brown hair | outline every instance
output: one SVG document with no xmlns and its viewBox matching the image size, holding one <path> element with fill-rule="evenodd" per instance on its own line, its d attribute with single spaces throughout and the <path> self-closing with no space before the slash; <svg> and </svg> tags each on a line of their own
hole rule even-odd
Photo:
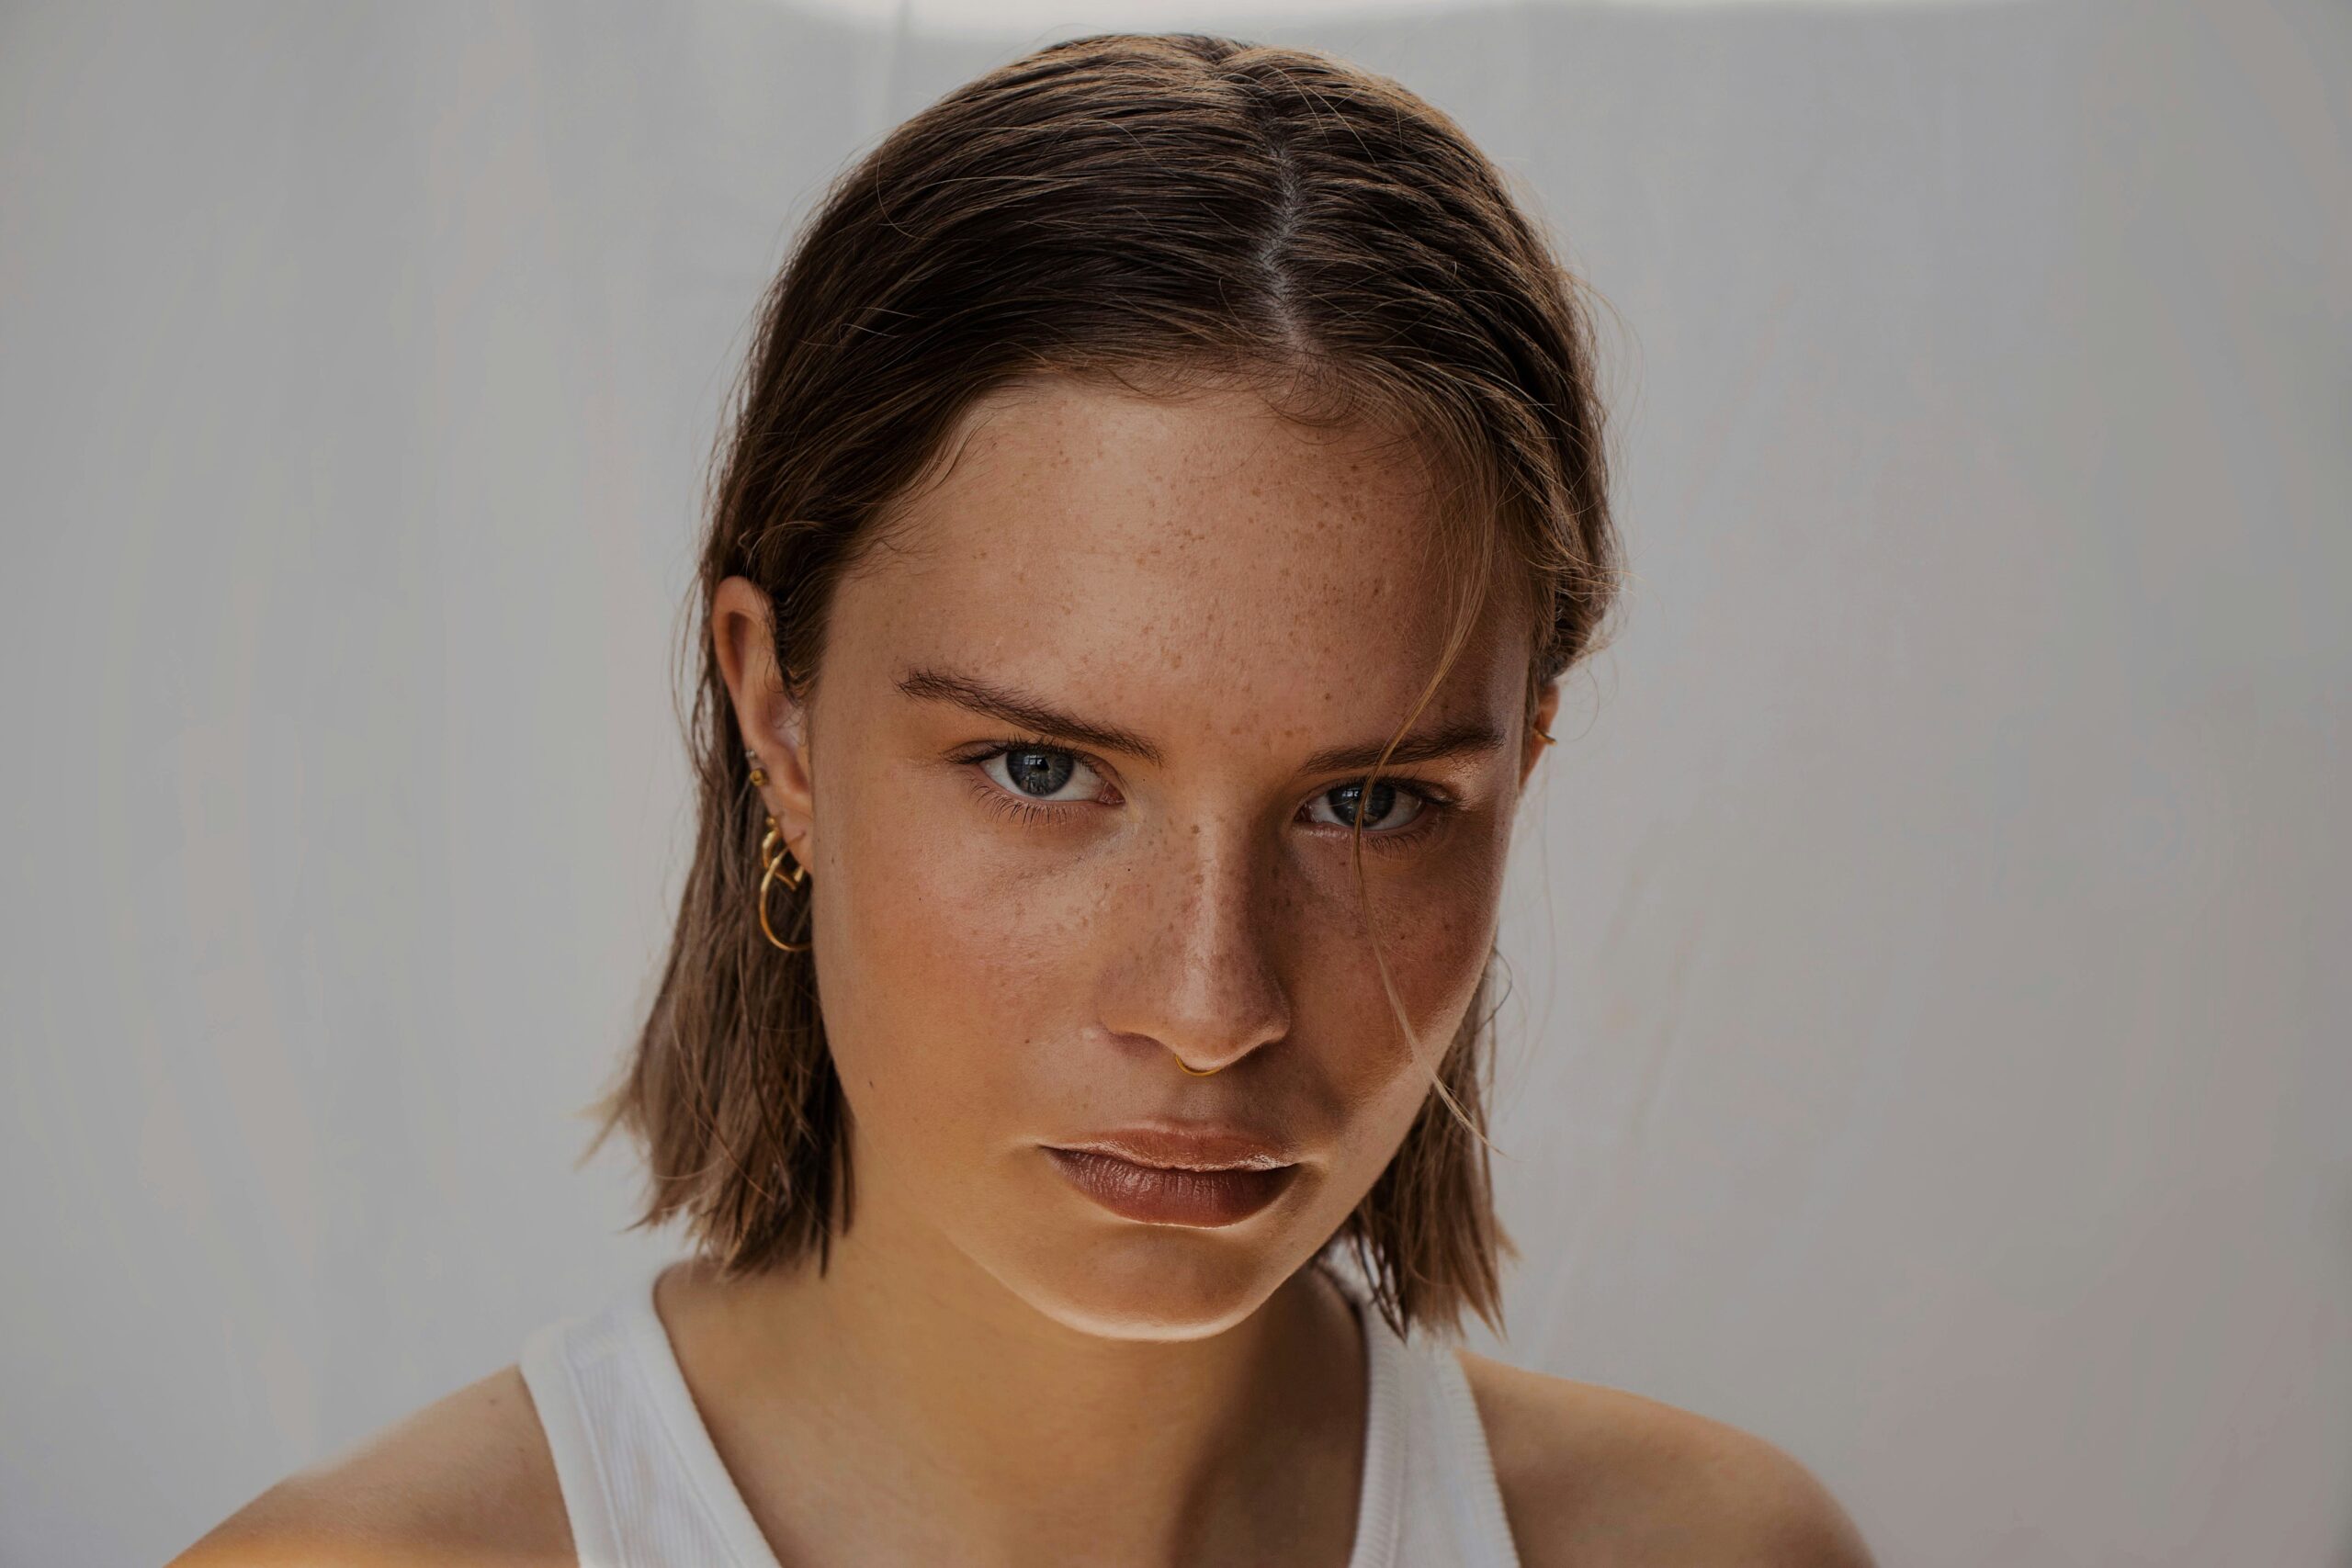
<svg viewBox="0 0 2352 1568">
<path fill-rule="evenodd" d="M 762 817 L 707 622 L 717 585 L 740 573 L 771 596 L 778 664 L 797 692 L 815 681 L 831 592 L 978 396 L 1033 374 L 1104 377 L 1162 392 L 1238 377 L 1311 423 L 1378 417 L 1420 446 L 1444 478 L 1456 612 L 1449 667 L 1499 577 L 1536 605 L 1527 702 L 1595 645 L 1618 571 L 1584 292 L 1458 126 L 1396 84 L 1317 54 L 1195 35 L 1102 35 L 1042 49 L 958 88 L 901 125 L 832 187 L 766 297 L 717 470 L 700 573 L 697 678 L 686 723 L 700 788 L 697 841 L 659 988 L 622 1079 L 600 1104 L 595 1146 L 618 1125 L 642 1140 L 650 1170 L 644 1226 L 684 1213 L 699 1247 L 734 1271 L 820 1258 L 851 1215 L 846 1106 L 828 1047 L 809 955 L 775 951 L 755 913 Z M 1492 963 L 1460 1031 L 1433 1069 L 1432 1092 L 1392 1161 L 1329 1246 L 1351 1247 L 1388 1322 L 1456 1327 L 1464 1306 L 1498 1325 L 1498 1257 L 1512 1251 L 1493 1213 L 1483 1127 Z M 805 893 L 777 889 L 778 929 L 806 929 Z"/>
</svg>

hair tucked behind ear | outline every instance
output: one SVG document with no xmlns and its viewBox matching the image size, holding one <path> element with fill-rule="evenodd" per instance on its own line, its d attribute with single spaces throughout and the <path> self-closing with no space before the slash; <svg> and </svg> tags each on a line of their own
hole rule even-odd
<svg viewBox="0 0 2352 1568">
<path fill-rule="evenodd" d="M 801 695 L 816 682 L 832 587 L 887 524 L 889 506 L 940 457 L 943 436 L 975 399 L 1021 377 L 1061 373 L 1173 391 L 1199 382 L 1245 380 L 1305 422 L 1378 420 L 1420 445 L 1443 479 L 1456 618 L 1448 660 L 1499 591 L 1533 605 L 1526 702 L 1594 647 L 1618 576 L 1585 293 L 1459 128 L 1400 85 L 1317 54 L 1193 35 L 1106 35 L 1045 48 L 956 90 L 900 126 L 834 186 L 768 293 L 716 466 L 688 657 L 695 671 L 687 726 L 699 789 L 696 843 L 658 991 L 622 1078 L 600 1104 L 597 1143 L 620 1127 L 643 1143 L 651 1182 L 641 1226 L 684 1215 L 700 1248 L 737 1271 L 819 1258 L 854 1214 L 847 1109 L 828 1046 L 809 955 L 777 952 L 760 932 L 754 901 L 762 820 L 709 633 L 710 600 L 725 577 L 745 575 L 771 597 L 778 665 Z M 1489 984 L 1483 980 L 1462 1030 L 1431 1064 L 1432 1091 L 1398 1153 L 1331 1245 L 1354 1250 L 1392 1324 L 1456 1326 L 1464 1308 L 1498 1321 L 1498 1258 L 1510 1248 L 1492 1212 L 1484 1131 Z M 800 922 L 802 892 L 777 891 L 776 922 Z"/>
</svg>

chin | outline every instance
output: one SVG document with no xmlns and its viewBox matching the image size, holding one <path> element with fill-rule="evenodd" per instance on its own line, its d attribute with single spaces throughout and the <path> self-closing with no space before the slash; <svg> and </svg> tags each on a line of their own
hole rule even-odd
<svg viewBox="0 0 2352 1568">
<path fill-rule="evenodd" d="M 1269 1299 L 1314 1250 L 1294 1245 L 1269 1213 L 1243 1224 L 1216 1229 L 1136 1224 L 1112 1219 L 1073 1224 L 1062 1214 L 1014 1246 L 1009 1256 L 983 1264 L 1009 1289 L 1043 1314 L 1078 1332 L 1113 1339 L 1173 1341 L 1209 1337 L 1240 1324 Z"/>
<path fill-rule="evenodd" d="M 1264 1304 L 1292 1270 L 1261 1248 L 1245 1248 L 1226 1235 L 1211 1239 L 1173 1227 L 1128 1227 L 1154 1234 L 1064 1239 L 1016 1274 L 999 1274 L 1012 1292 L 1057 1324 L 1108 1340 L 1200 1340 L 1227 1331 Z"/>
</svg>

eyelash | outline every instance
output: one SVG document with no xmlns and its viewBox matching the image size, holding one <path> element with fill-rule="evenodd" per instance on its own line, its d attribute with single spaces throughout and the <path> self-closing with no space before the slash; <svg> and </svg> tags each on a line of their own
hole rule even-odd
<svg viewBox="0 0 2352 1568">
<path fill-rule="evenodd" d="M 987 776 L 980 764 L 1016 750 L 1040 750 L 1072 758 L 1107 777 L 1108 770 L 1088 753 L 1032 739 L 993 740 L 978 750 L 969 750 L 953 759 L 968 769 L 976 794 L 983 804 L 1007 818 L 1027 824 L 1054 823 L 1084 802 L 1045 803 L 1023 799 L 1004 790 Z M 1367 830 L 1362 837 L 1366 848 L 1379 853 L 1408 847 L 1439 829 L 1459 806 L 1451 796 L 1425 784 L 1385 774 L 1381 781 L 1414 796 L 1423 807 L 1409 827 L 1388 832 Z M 1338 788 L 1358 781 L 1349 780 L 1329 787 Z"/>
</svg>

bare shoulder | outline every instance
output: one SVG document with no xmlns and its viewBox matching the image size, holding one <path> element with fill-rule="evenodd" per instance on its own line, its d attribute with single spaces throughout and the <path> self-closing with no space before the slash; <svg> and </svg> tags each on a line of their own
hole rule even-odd
<svg viewBox="0 0 2352 1568">
<path fill-rule="evenodd" d="M 282 1480 L 224 1521 L 167 1566 L 177 1568 L 419 1568 L 427 1563 L 476 1568 L 571 1568 L 576 1560 L 552 1457 L 520 1371 L 511 1364 L 387 1427 L 347 1452 Z"/>
<path fill-rule="evenodd" d="M 1679 1409 L 1623 1392 L 1535 1373 L 1464 1350 L 1461 1360 L 1486 1429 L 1512 1532 L 1527 1567 L 1742 1564 L 1758 1568 L 1870 1568 L 1871 1559 L 1852 1522 L 1819 1483 L 1796 1461 L 1759 1438 Z"/>
</svg>

